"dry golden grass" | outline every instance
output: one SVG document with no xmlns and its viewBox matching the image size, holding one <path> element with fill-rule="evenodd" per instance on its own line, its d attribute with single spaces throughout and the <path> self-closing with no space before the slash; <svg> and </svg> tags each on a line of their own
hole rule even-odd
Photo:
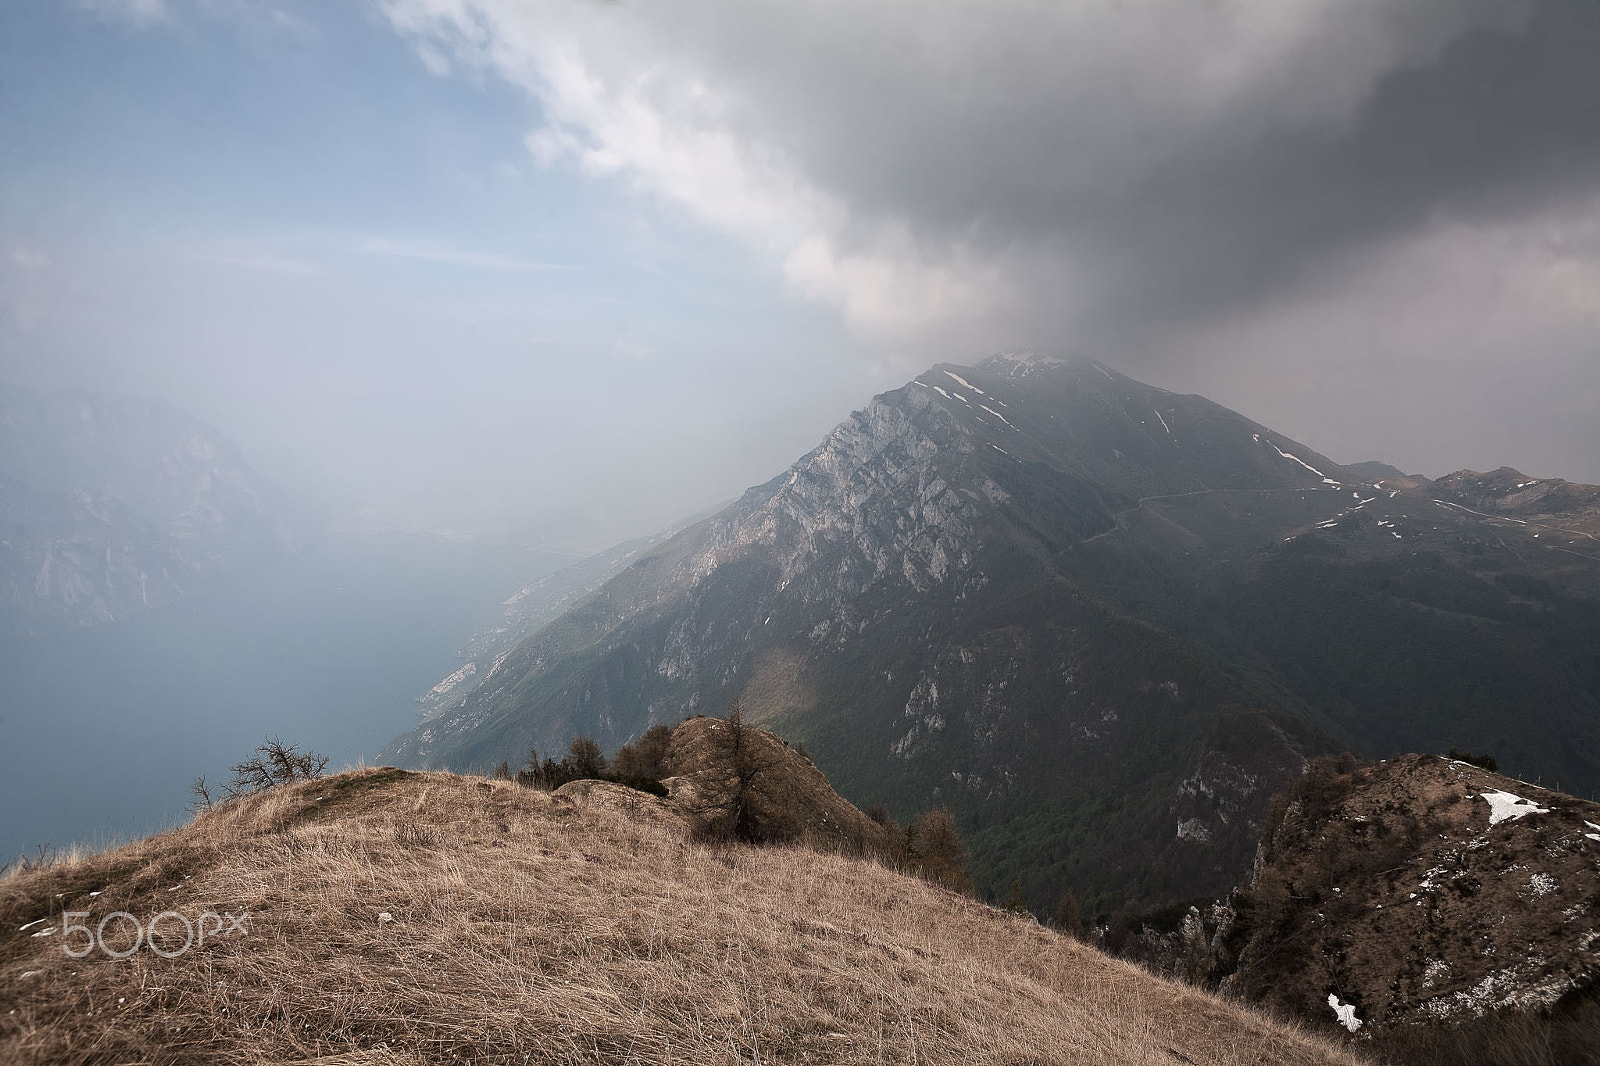
<svg viewBox="0 0 1600 1066">
<path fill-rule="evenodd" d="M 669 802 L 591 782 L 553 794 L 454 775 L 365 769 L 232 802 L 166 834 L 93 856 L 13 875 L 0 882 L 0 1062 L 323 1063 L 515 1062 L 722 1063 L 748 1062 L 1189 1063 L 1355 1063 L 1344 1051 L 1262 1016 L 1118 962 L 1034 924 L 868 862 L 797 848 L 715 848 L 694 844 Z M 215 938 L 171 960 L 145 947 L 125 959 L 65 956 L 61 912 L 91 910 L 90 926 L 112 911 L 197 913 L 204 908 L 248 914 L 247 935 Z M 174 921 L 159 945 L 172 952 L 184 937 Z"/>
</svg>

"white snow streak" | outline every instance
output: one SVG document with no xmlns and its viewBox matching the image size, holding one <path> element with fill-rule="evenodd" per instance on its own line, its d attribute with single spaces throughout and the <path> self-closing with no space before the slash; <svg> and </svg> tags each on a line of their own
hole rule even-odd
<svg viewBox="0 0 1600 1066">
<path fill-rule="evenodd" d="M 1297 455 L 1292 455 L 1276 445 L 1272 445 L 1272 450 L 1277 451 L 1278 455 L 1282 455 L 1286 459 L 1290 459 L 1291 463 L 1298 463 L 1314 474 L 1325 479 L 1326 475 L 1311 464 Z"/>
<path fill-rule="evenodd" d="M 1268 442 L 1281 457 L 1294 462 L 1321 478 L 1326 484 L 1339 485 L 1337 481 L 1327 477 L 1324 473 L 1292 454 L 1286 452 L 1269 441 Z M 1253 435 L 1257 441 L 1261 440 L 1258 435 Z"/>
<path fill-rule="evenodd" d="M 1009 427 L 1016 431 L 1017 427 L 1012 424 L 1002 415 L 990 408 L 986 405 L 980 404 L 981 408 L 1002 421 Z"/>
<path fill-rule="evenodd" d="M 980 395 L 987 395 L 980 389 L 972 385 L 964 378 L 949 371 L 941 371 L 966 388 Z"/>
</svg>

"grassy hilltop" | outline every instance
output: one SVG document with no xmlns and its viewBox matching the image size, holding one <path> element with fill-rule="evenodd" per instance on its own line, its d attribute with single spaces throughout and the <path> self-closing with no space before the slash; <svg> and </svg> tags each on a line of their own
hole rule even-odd
<svg viewBox="0 0 1600 1066">
<path fill-rule="evenodd" d="M 959 1062 L 1007 1064 L 1354 1063 L 1346 1052 L 1258 1013 L 1112 959 L 1034 923 L 866 859 L 800 845 L 759 847 L 701 842 L 683 804 L 604 782 L 576 782 L 551 793 L 500 780 L 366 768 L 221 803 L 182 828 L 96 855 L 13 873 L 0 882 L 0 1061 L 23 1063 L 389 1064 L 451 1061 L 520 1063 Z M 148 920 L 167 910 L 194 920 L 204 911 L 247 915 L 244 932 L 219 933 L 183 951 L 184 925 L 164 918 L 153 941 L 119 959 L 96 947 L 83 959 L 84 933 L 62 934 L 64 912 L 92 928 L 115 910 Z M 132 925 L 118 918 L 104 928 L 104 947 L 123 952 L 133 943 Z"/>
</svg>

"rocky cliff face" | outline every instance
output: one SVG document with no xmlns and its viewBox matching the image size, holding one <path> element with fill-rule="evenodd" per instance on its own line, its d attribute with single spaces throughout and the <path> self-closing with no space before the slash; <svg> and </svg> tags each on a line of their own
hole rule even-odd
<svg viewBox="0 0 1600 1066">
<path fill-rule="evenodd" d="M 292 547 L 297 537 L 289 509 L 222 436 L 176 409 L 151 401 L 76 392 L 37 395 L 13 390 L 0 396 L 0 630 L 23 632 L 117 620 L 206 586 L 220 575 L 265 562 Z"/>
<path fill-rule="evenodd" d="M 1002 357 L 976 368 L 942 367 L 873 400 L 794 466 L 722 512 L 640 558 L 584 602 L 501 660 L 460 703 L 396 742 L 385 756 L 408 764 L 475 765 L 560 747 L 577 731 L 613 746 L 654 723 L 721 711 L 737 696 L 757 718 L 809 744 L 821 764 L 854 798 L 916 808 L 943 801 L 966 812 L 981 861 L 1004 866 L 1016 843 L 1052 817 L 1100 836 L 1109 830 L 1088 812 L 1133 780 L 1139 793 L 1114 801 L 1113 827 L 1152 896 L 1223 882 L 1248 853 L 1265 799 L 1320 742 L 1311 731 L 1265 709 L 1203 658 L 1177 652 L 1157 632 L 1119 619 L 1063 582 L 1054 557 L 1076 544 L 1117 532 L 1120 517 L 1144 496 L 1206 492 L 1217 482 L 1320 497 L 1317 514 L 1335 511 L 1332 462 L 1197 397 L 1177 397 L 1131 381 L 1095 363 Z M 1079 869 L 1094 889 L 1127 892 L 1127 870 L 1094 877 L 1101 840 L 1081 854 L 998 872 L 1044 903 Z"/>
</svg>

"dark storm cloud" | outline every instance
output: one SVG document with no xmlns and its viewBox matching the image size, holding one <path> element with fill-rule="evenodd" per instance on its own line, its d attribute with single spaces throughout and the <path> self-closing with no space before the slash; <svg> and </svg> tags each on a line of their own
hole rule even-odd
<svg viewBox="0 0 1600 1066">
<path fill-rule="evenodd" d="M 1370 35 L 1327 31 L 1316 35 L 1215 110 L 1190 109 L 1170 97 L 1191 87 L 1181 74 L 1169 80 L 1164 64 L 1186 48 L 1180 22 L 1165 43 L 1138 53 L 1116 53 L 1117 5 L 1072 31 L 1078 45 L 1067 52 L 1047 13 L 979 28 L 966 41 L 922 40 L 913 28 L 898 50 L 883 26 L 823 24 L 775 49 L 776 27 L 747 26 L 745 34 L 717 37 L 720 66 L 748 93 L 750 115 L 823 186 L 866 215 L 905 218 L 921 232 L 995 248 L 1019 241 L 1054 244 L 1094 263 L 1098 319 L 1157 314 L 1171 319 L 1270 298 L 1272 288 L 1371 243 L 1390 243 L 1443 218 L 1499 220 L 1600 187 L 1600 3 L 1545 0 L 1534 5 L 1413 4 L 1372 18 L 1393 51 L 1368 87 L 1342 83 L 1374 62 Z M 1111 40 L 1111 60 L 1082 75 L 1061 67 L 1083 61 L 1101 31 Z M 1321 101 L 1347 94 L 1355 95 L 1345 114 L 1323 114 Z"/>
<path fill-rule="evenodd" d="M 1327 454 L 1376 453 L 1430 467 L 1471 452 L 1473 422 L 1493 417 L 1523 438 L 1567 439 L 1571 446 L 1528 454 L 1576 475 L 1600 476 L 1600 437 L 1579 403 L 1554 426 L 1533 391 L 1503 388 L 1509 370 L 1538 361 L 1525 378 L 1580 399 L 1600 391 L 1600 231 L 1600 5 L 1586 0 L 989 0 L 985 3 L 813 0 L 805 4 L 749 4 L 710 0 L 598 7 L 555 0 L 390 0 L 401 29 L 523 85 L 539 98 L 546 125 L 532 139 L 543 163 L 569 161 L 740 236 L 781 268 L 793 291 L 838 307 L 857 334 L 907 363 L 970 357 L 1005 346 L 1087 350 L 1177 387 L 1193 387 L 1292 430 L 1299 424 Z M 1361 399 L 1399 391 L 1409 398 L 1387 421 Z M 1331 394 L 1348 401 L 1332 416 Z"/>
<path fill-rule="evenodd" d="M 1118 267 L 1117 311 L 1131 314 L 1155 304 L 1171 315 L 1187 305 L 1259 300 L 1318 260 L 1377 242 L 1391 242 L 1442 218 L 1496 222 L 1593 192 L 1600 184 L 1600 5 L 1546 0 L 1518 30 L 1478 29 L 1450 43 L 1433 63 L 1387 75 L 1357 110 L 1349 129 L 1336 134 L 1296 132 L 1266 137 L 1253 150 L 1200 153 L 1127 187 L 1094 228 L 1095 245 Z"/>
<path fill-rule="evenodd" d="M 1268 298 L 1272 288 L 1369 244 L 1392 242 L 1444 217 L 1500 219 L 1600 185 L 1600 5 L 1586 0 L 1353 2 L 1036 4 L 1019 1 L 980 5 L 851 4 L 627 6 L 607 15 L 609 28 L 640 19 L 657 55 L 687 60 L 680 71 L 626 54 L 612 73 L 645 98 L 685 72 L 725 94 L 715 121 L 746 143 L 774 151 L 861 222 L 904 224 L 915 238 L 990 254 L 1025 245 L 1035 261 L 1055 255 L 1093 268 L 1065 282 L 1042 270 L 1025 316 L 1048 320 L 1058 309 L 1047 289 L 1062 282 L 1084 289 L 1068 313 L 1113 327 L 1127 317 L 1176 319 Z M 871 251 L 871 224 L 840 229 L 836 242 Z M 678 105 L 661 104 L 670 124 Z"/>
</svg>

